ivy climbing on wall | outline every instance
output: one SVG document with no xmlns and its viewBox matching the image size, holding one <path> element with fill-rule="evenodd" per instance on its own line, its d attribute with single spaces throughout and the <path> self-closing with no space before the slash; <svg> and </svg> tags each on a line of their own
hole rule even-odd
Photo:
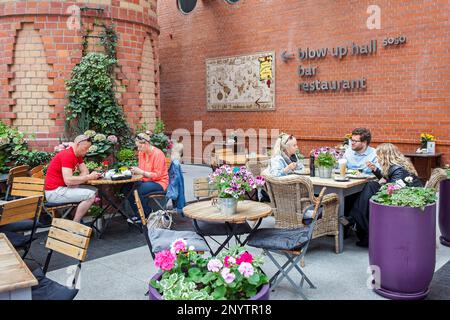
<svg viewBox="0 0 450 320">
<path fill-rule="evenodd" d="M 115 76 L 115 70 L 117 66 L 116 51 L 118 37 L 113 24 L 109 25 L 102 23 L 104 31 L 95 37 L 99 38 L 99 42 L 104 46 L 104 53 L 98 52 L 87 52 L 88 44 L 89 30 L 84 33 L 83 38 L 83 55 L 81 61 L 73 68 L 70 79 L 66 81 L 66 88 L 68 92 L 69 103 L 65 106 L 66 118 L 66 131 L 69 131 L 71 136 L 80 134 L 88 130 L 92 130 L 109 135 L 114 135 L 118 136 L 122 144 L 132 144 L 131 135 L 131 130 L 125 118 L 123 111 L 116 98 L 115 93 L 116 89 L 114 80 Z"/>
</svg>

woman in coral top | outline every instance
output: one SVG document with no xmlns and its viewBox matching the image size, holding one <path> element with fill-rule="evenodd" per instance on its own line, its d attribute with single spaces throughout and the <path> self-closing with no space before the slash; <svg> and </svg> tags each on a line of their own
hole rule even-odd
<svg viewBox="0 0 450 320">
<path fill-rule="evenodd" d="M 150 143 L 150 136 L 145 133 L 141 133 L 136 136 L 135 142 L 139 152 L 139 156 L 138 167 L 132 167 L 131 170 L 133 174 L 143 176 L 142 182 L 137 183 L 136 185 L 143 207 L 145 215 L 148 216 L 152 209 L 148 202 L 147 196 L 152 193 L 165 192 L 167 189 L 169 181 L 168 170 L 165 159 L 164 153 L 159 149 Z M 134 199 L 134 195 L 132 192 L 128 199 L 134 211 L 137 219 L 139 217 L 136 205 Z"/>
</svg>

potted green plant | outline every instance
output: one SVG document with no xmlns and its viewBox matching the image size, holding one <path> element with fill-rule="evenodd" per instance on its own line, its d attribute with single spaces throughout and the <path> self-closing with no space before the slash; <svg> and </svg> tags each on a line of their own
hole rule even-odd
<svg viewBox="0 0 450 320">
<path fill-rule="evenodd" d="M 333 148 L 327 147 L 322 147 L 315 150 L 313 154 L 314 156 L 314 164 L 317 169 L 318 167 L 318 173 L 320 178 L 331 178 L 332 171 L 336 164 L 338 159 L 340 158 L 340 154 Z"/>
<path fill-rule="evenodd" d="M 405 181 L 399 180 L 395 183 L 390 183 L 382 186 L 378 193 L 371 198 L 369 206 L 369 262 L 376 270 L 379 280 L 374 289 L 378 294 L 391 299 L 423 299 L 429 292 L 428 287 L 434 274 L 436 254 L 436 193 L 434 189 L 408 186 L 413 181 L 412 177 L 406 177 Z"/>
<path fill-rule="evenodd" d="M 265 182 L 264 178 L 260 176 L 254 177 L 251 172 L 247 170 L 245 166 L 241 167 L 235 167 L 233 168 L 228 165 L 222 165 L 209 175 L 209 182 L 215 185 L 219 192 L 217 205 L 223 214 L 235 214 L 237 210 L 237 204 L 238 200 L 244 199 L 245 194 L 259 187 L 263 186 Z"/>
<path fill-rule="evenodd" d="M 262 256 L 253 256 L 241 247 L 236 247 L 222 253 L 216 257 L 206 258 L 199 254 L 182 239 L 177 239 L 172 244 L 170 250 L 166 250 L 156 253 L 154 261 L 155 266 L 161 270 L 150 281 L 149 294 L 150 300 L 251 300 L 269 300 L 269 290 L 268 277 L 260 270 L 264 262 Z"/>
<path fill-rule="evenodd" d="M 8 126 L 1 121 L 0 122 L 0 173 L 4 173 L 8 172 L 10 168 L 14 165 L 15 160 L 24 152 L 28 150 L 28 146 L 27 142 L 25 138 L 25 134 L 15 129 Z"/>
</svg>

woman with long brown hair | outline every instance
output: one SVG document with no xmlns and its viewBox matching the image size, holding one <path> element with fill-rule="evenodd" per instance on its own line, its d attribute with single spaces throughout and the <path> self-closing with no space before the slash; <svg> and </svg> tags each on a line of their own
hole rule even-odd
<svg viewBox="0 0 450 320">
<path fill-rule="evenodd" d="M 409 159 L 404 156 L 395 145 L 388 143 L 382 143 L 376 149 L 377 160 L 382 169 L 377 168 L 373 163 L 367 161 L 366 165 L 371 169 L 373 173 L 380 181 L 371 181 L 367 183 L 357 199 L 350 213 L 350 217 L 354 219 L 352 223 L 356 224 L 356 233 L 360 241 L 356 243 L 359 246 L 368 247 L 369 220 L 369 201 L 372 196 L 379 191 L 381 185 L 381 181 L 385 180 L 387 184 L 399 180 L 404 180 L 408 177 L 412 177 L 412 182 L 409 183 L 410 186 L 421 187 L 423 186 L 421 182 L 417 176 L 417 172 Z"/>
</svg>

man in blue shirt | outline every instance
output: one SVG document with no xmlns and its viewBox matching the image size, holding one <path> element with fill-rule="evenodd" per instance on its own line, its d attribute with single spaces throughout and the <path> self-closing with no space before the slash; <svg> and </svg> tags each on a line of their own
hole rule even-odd
<svg viewBox="0 0 450 320">
<path fill-rule="evenodd" d="M 344 155 L 344 158 L 347 159 L 347 168 L 355 170 L 362 170 L 363 173 L 371 174 L 372 170 L 367 166 L 367 162 L 370 162 L 374 164 L 379 167 L 376 154 L 375 149 L 369 146 L 371 139 L 371 134 L 369 129 L 363 128 L 357 128 L 352 131 L 351 145 L 351 149 L 347 149 Z"/>
</svg>

